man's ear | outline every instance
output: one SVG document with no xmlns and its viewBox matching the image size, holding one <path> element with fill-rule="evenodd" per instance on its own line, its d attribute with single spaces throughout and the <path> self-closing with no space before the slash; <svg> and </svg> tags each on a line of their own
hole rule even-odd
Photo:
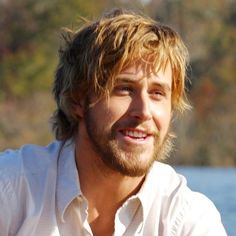
<svg viewBox="0 0 236 236">
<path fill-rule="evenodd" d="M 85 105 L 85 104 L 84 100 L 80 100 L 75 102 L 74 102 L 72 106 L 73 110 L 73 112 L 77 117 L 82 118 L 84 117 Z"/>
</svg>

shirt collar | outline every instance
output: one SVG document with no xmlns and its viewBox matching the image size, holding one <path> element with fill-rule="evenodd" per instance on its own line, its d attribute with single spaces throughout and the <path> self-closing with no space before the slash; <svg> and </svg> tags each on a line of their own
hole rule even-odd
<svg viewBox="0 0 236 236">
<path fill-rule="evenodd" d="M 150 169 L 145 178 L 145 180 L 140 190 L 137 194 L 137 196 L 140 200 L 143 214 L 143 220 L 144 222 L 148 215 L 148 213 L 149 213 L 153 203 L 153 201 L 157 201 L 161 194 L 161 185 L 157 182 L 159 182 L 157 172 L 158 167 L 159 163 L 157 162 L 156 161 Z"/>
<path fill-rule="evenodd" d="M 80 187 L 78 172 L 76 167 L 75 158 L 75 146 L 73 141 L 70 140 L 65 143 L 61 143 L 61 144 L 58 155 L 58 167 L 57 192 L 56 196 L 57 200 L 57 207 L 59 215 L 60 216 L 62 221 L 64 222 L 64 214 L 68 206 L 73 200 L 75 198 L 81 195 L 82 195 L 82 193 Z"/>
<path fill-rule="evenodd" d="M 141 232 L 145 222 L 152 207 L 154 201 L 157 202 L 158 200 L 161 205 L 161 201 L 165 187 L 161 182 L 164 182 L 162 178 L 159 178 L 159 174 L 161 174 L 162 168 L 160 168 L 163 164 L 155 162 L 149 171 L 146 176 L 143 184 L 141 188 L 137 194 L 130 197 L 117 212 L 120 220 L 122 222 L 119 226 L 119 233 L 124 233 L 131 221 L 134 220 L 137 227 L 137 232 Z M 133 219 L 134 214 L 137 215 Z M 130 235 L 134 233 L 131 231 Z"/>
<path fill-rule="evenodd" d="M 152 205 L 154 201 L 162 207 L 163 203 L 170 195 L 179 184 L 179 180 L 180 179 L 176 178 L 176 174 L 172 167 L 163 163 L 156 161 L 155 161 L 151 168 L 146 176 L 145 180 L 140 190 L 137 195 L 140 200 L 142 208 L 143 208 L 143 220 L 145 221 L 151 209 Z"/>
<path fill-rule="evenodd" d="M 76 167 L 75 156 L 75 146 L 74 141 L 70 140 L 65 143 L 61 143 L 60 148 L 58 155 L 58 171 L 57 194 L 57 205 L 58 211 L 62 221 L 64 221 L 64 214 L 66 209 L 73 200 L 77 197 L 82 196 L 82 192 L 80 186 L 78 172 Z M 161 179 L 157 177 L 162 175 L 162 168 L 159 167 L 166 164 L 155 162 L 147 174 L 144 182 L 140 190 L 136 196 L 130 198 L 138 198 L 141 203 L 142 221 L 145 221 L 152 206 L 153 200 L 157 201 L 164 194 L 161 192 L 165 191 L 166 183 L 166 179 Z"/>
</svg>

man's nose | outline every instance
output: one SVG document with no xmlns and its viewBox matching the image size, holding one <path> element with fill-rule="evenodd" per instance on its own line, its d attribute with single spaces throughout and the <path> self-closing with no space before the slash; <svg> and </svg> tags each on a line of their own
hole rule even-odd
<svg viewBox="0 0 236 236">
<path fill-rule="evenodd" d="M 131 104 L 130 111 L 130 116 L 131 116 L 137 119 L 142 120 L 144 121 L 149 120 L 152 118 L 151 107 L 151 102 L 149 97 L 148 94 L 140 94 L 135 96 L 134 96 Z"/>
</svg>

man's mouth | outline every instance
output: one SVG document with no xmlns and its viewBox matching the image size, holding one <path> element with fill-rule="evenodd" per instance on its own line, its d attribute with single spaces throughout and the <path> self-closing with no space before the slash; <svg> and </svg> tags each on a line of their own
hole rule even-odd
<svg viewBox="0 0 236 236">
<path fill-rule="evenodd" d="M 147 132 L 139 130 L 135 130 L 125 129 L 120 131 L 122 132 L 121 133 L 124 135 L 134 139 L 145 139 L 149 136 L 150 136 Z"/>
</svg>

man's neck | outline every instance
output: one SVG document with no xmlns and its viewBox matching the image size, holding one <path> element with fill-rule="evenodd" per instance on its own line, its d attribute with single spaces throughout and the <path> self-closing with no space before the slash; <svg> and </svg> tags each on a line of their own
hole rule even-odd
<svg viewBox="0 0 236 236">
<path fill-rule="evenodd" d="M 112 233 L 114 230 L 114 224 L 115 216 L 116 212 L 128 198 L 138 192 L 144 180 L 144 176 L 140 177 L 133 177 L 125 176 L 115 171 L 108 168 L 101 160 L 94 156 L 89 154 L 89 151 L 84 152 L 80 148 L 79 153 L 76 149 L 76 162 L 79 175 L 81 189 L 88 202 L 89 206 L 88 212 L 89 212 L 88 220 L 94 234 L 95 235 L 100 235 L 100 233 L 95 234 L 95 232 L 103 232 L 108 230 Z M 109 235 L 108 231 L 106 235 Z"/>
<path fill-rule="evenodd" d="M 100 163 L 98 164 L 95 160 L 90 161 L 88 157 L 77 155 L 76 158 L 77 167 L 79 175 L 81 189 L 83 193 L 89 202 L 89 203 L 94 205 L 104 207 L 104 202 L 106 202 L 106 207 L 113 206 L 118 206 L 122 205 L 124 201 L 130 197 L 138 192 L 144 180 L 144 176 L 138 177 L 133 177 L 125 176 L 113 170 L 111 170 L 103 164 L 102 168 Z"/>
</svg>

